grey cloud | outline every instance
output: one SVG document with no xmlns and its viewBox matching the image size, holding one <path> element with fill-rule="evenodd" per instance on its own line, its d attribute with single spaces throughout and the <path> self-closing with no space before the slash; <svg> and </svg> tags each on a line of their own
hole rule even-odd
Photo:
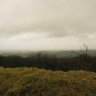
<svg viewBox="0 0 96 96">
<path fill-rule="evenodd" d="M 92 34 L 96 33 L 96 0 L 0 0 L 0 35 L 1 37 L 8 36 L 21 33 L 22 32 L 45 32 L 49 34 L 49 36 L 57 37 L 68 36 L 86 37 L 87 35 L 92 33 Z"/>
</svg>

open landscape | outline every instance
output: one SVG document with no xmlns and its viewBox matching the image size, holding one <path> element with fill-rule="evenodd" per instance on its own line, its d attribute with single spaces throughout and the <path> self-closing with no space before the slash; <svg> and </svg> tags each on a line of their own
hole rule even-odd
<svg viewBox="0 0 96 96">
<path fill-rule="evenodd" d="M 96 96 L 96 56 L 91 56 L 87 54 L 80 54 L 77 56 L 72 56 L 56 57 L 55 55 L 51 55 L 38 53 L 37 55 L 32 55 L 27 57 L 25 56 L 21 57 L 23 56 L 9 55 L 6 56 L 2 55 L 0 57 L 0 96 Z"/>
<path fill-rule="evenodd" d="M 42 69 L 34 68 L 0 68 L 0 95 L 3 96 L 96 96 L 96 73 L 92 72 L 82 71 L 71 71 L 67 72 L 59 71 L 54 71 Z"/>
<path fill-rule="evenodd" d="M 96 0 L 0 0 L 0 96 L 96 96 Z"/>
</svg>

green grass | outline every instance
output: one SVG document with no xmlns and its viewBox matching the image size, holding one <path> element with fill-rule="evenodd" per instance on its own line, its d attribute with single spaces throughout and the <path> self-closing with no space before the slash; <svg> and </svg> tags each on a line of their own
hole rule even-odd
<svg viewBox="0 0 96 96">
<path fill-rule="evenodd" d="M 0 68 L 0 96 L 96 96 L 96 73 L 84 71 L 71 71 L 67 72 L 46 70 L 42 69 L 32 68 Z"/>
</svg>

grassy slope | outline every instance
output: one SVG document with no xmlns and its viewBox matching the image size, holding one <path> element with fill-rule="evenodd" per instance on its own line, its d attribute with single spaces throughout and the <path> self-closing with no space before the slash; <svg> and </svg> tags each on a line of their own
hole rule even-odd
<svg viewBox="0 0 96 96">
<path fill-rule="evenodd" d="M 59 72 L 54 71 L 54 72 L 49 70 L 49 71 L 43 69 L 31 68 L 0 68 L 0 96 L 96 96 L 96 73 L 80 71 L 73 71 L 65 72 L 57 71 Z"/>
</svg>

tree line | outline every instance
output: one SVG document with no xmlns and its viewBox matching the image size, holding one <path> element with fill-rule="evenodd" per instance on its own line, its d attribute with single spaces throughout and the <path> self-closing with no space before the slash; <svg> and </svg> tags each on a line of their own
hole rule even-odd
<svg viewBox="0 0 96 96">
<path fill-rule="evenodd" d="M 26 57 L 12 55 L 10 56 L 0 56 L 0 67 L 9 67 L 13 68 L 18 67 L 34 67 L 47 69 L 52 70 L 60 70 L 64 71 L 75 70 L 84 70 L 96 72 L 96 57 L 93 57 L 86 54 L 81 54 L 75 57 L 64 57 L 60 58 L 55 56 L 52 56 L 44 54 L 36 54 L 38 55 L 34 55 Z"/>
</svg>

